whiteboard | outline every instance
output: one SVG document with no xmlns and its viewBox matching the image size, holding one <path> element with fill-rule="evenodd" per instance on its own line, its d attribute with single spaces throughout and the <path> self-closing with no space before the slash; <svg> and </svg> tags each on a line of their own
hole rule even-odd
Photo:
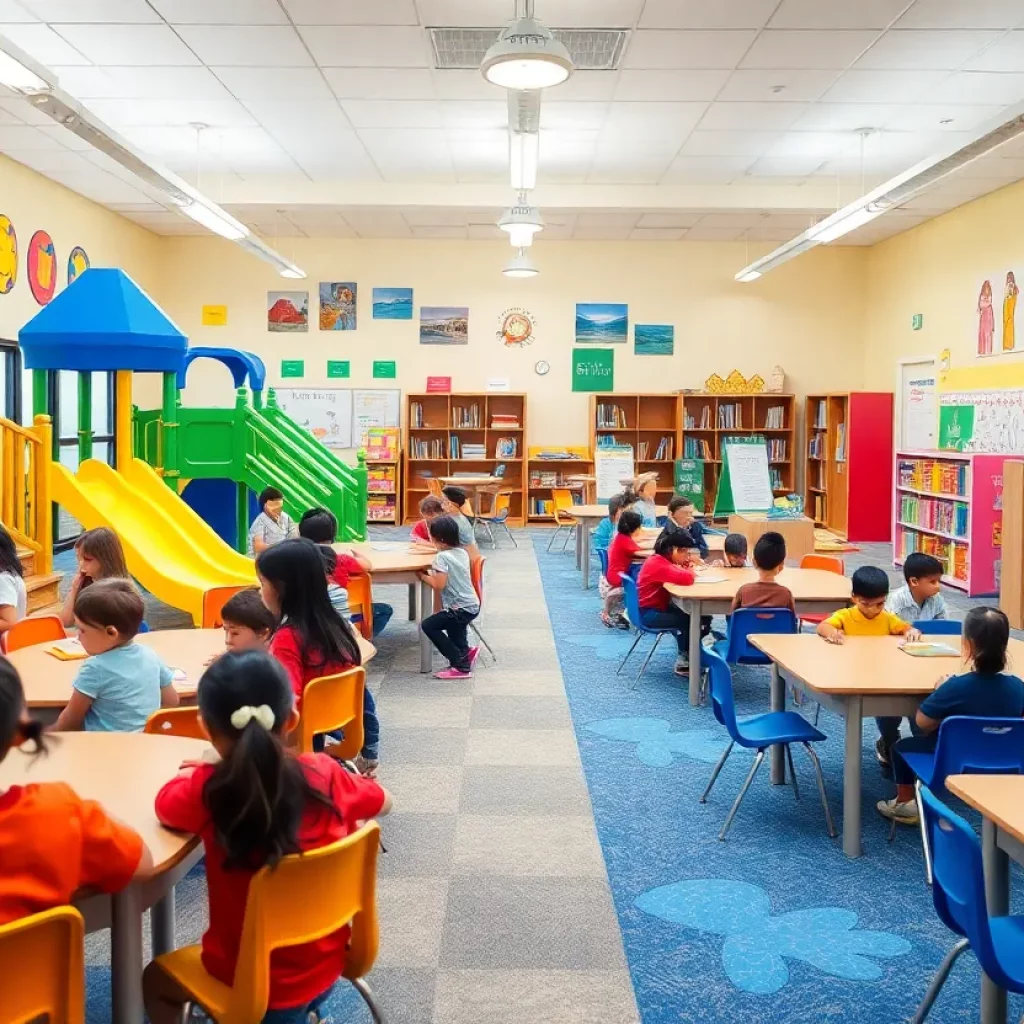
<svg viewBox="0 0 1024 1024">
<path fill-rule="evenodd" d="M 763 443 L 724 443 L 723 447 L 723 458 L 728 460 L 729 476 L 734 508 L 737 512 L 750 511 L 766 512 L 772 507 L 774 498 L 771 486 L 767 446 Z"/>
<path fill-rule="evenodd" d="M 401 392 L 396 389 L 367 390 L 357 389 L 352 392 L 352 435 L 357 445 L 365 448 L 367 444 L 365 433 L 367 428 L 378 427 L 400 427 Z"/>
<path fill-rule="evenodd" d="M 632 446 L 597 446 L 594 451 L 597 498 L 599 503 L 607 502 L 613 495 L 623 490 L 622 479 L 631 478 L 635 475 L 634 467 L 633 450 Z"/>
<path fill-rule="evenodd" d="M 353 393 L 351 389 L 329 388 L 276 388 L 277 405 L 300 425 L 311 432 L 328 449 L 348 449 L 353 447 Z"/>
</svg>

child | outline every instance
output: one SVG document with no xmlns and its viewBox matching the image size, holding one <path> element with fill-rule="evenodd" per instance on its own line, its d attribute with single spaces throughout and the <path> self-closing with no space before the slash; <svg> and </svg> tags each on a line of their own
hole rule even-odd
<svg viewBox="0 0 1024 1024">
<path fill-rule="evenodd" d="M 708 559 L 709 549 L 705 536 L 706 531 L 702 523 L 696 518 L 694 504 L 691 499 L 676 495 L 671 498 L 668 504 L 668 525 L 687 530 L 696 542 L 701 559 Z"/>
<path fill-rule="evenodd" d="M 336 553 L 331 546 L 337 534 L 337 519 L 328 509 L 314 508 L 306 511 L 300 520 L 298 530 L 300 535 L 321 546 L 328 579 L 328 593 L 332 604 L 341 615 L 351 621 L 347 591 L 349 580 L 352 576 L 361 576 L 369 572 L 371 562 L 353 550 L 350 554 Z M 374 637 L 382 632 L 393 615 L 393 609 L 390 605 L 374 602 L 372 606 L 372 623 Z"/>
<path fill-rule="evenodd" d="M 79 731 L 141 732 L 149 716 L 159 708 L 178 706 L 179 698 L 172 684 L 172 673 L 155 652 L 134 642 L 143 618 L 144 604 L 140 594 L 130 580 L 108 579 L 95 582 L 78 595 L 74 613 L 80 643 L 90 657 L 84 662 L 74 681 L 72 696 L 53 727 L 55 731 Z"/>
<path fill-rule="evenodd" d="M 108 816 L 98 802 L 81 799 L 68 784 L 56 782 L 14 784 L 0 793 L 0 925 L 70 902 L 75 892 L 86 887 L 109 893 L 120 891 L 136 879 L 152 873 L 153 857 L 138 833 Z M 28 717 L 21 680 L 12 664 L 0 656 L 0 762 L 15 748 L 31 744 L 31 756 L 44 752 L 42 725 Z"/>
<path fill-rule="evenodd" d="M 121 542 L 114 531 L 104 526 L 84 532 L 75 543 L 74 548 L 78 564 L 78 569 L 62 607 L 61 618 L 65 627 L 74 625 L 74 608 L 78 595 L 94 581 L 113 578 L 130 579 Z"/>
<path fill-rule="evenodd" d="M 724 567 L 743 568 L 747 566 L 748 548 L 748 541 L 744 535 L 737 533 L 731 533 L 726 536 L 724 543 Z"/>
<path fill-rule="evenodd" d="M 835 612 L 817 627 L 816 633 L 830 643 L 842 644 L 844 636 L 875 636 L 904 635 L 909 639 L 914 639 L 919 635 L 910 625 L 884 608 L 889 589 L 888 577 L 885 572 L 876 567 L 867 566 L 856 570 L 852 578 L 852 606 Z"/>
<path fill-rule="evenodd" d="M 255 556 L 277 543 L 295 536 L 296 532 L 295 526 L 288 515 L 283 510 L 283 493 L 275 487 L 268 486 L 260 493 L 258 501 L 261 508 L 260 514 L 252 521 L 248 536 L 248 555 Z"/>
<path fill-rule="evenodd" d="M 422 499 L 419 505 L 419 509 L 422 519 L 413 526 L 411 536 L 414 542 L 432 547 L 429 532 L 429 522 L 444 513 L 444 506 L 441 499 L 433 495 L 429 495 Z"/>
<path fill-rule="evenodd" d="M 420 573 L 420 578 L 441 595 L 442 610 L 422 620 L 421 628 L 436 648 L 449 662 L 448 668 L 434 674 L 439 679 L 465 679 L 471 677 L 473 666 L 479 653 L 479 647 L 469 648 L 467 636 L 468 626 L 479 614 L 480 606 L 472 581 L 469 554 L 460 544 L 460 530 L 453 516 L 445 515 L 430 521 L 430 536 L 438 551 L 429 573 Z"/>
<path fill-rule="evenodd" d="M 444 514 L 450 516 L 456 523 L 459 533 L 459 545 L 464 548 L 471 562 L 481 557 L 478 546 L 476 545 L 474 528 L 464 514 L 464 510 L 467 505 L 467 495 L 462 489 L 452 486 L 443 488 L 442 493 L 444 498 L 443 505 Z"/>
<path fill-rule="evenodd" d="M 274 616 L 263 602 L 258 589 L 247 589 L 237 593 L 224 604 L 221 613 L 226 649 L 230 651 L 253 650 L 266 651 L 277 623 Z"/>
<path fill-rule="evenodd" d="M 280 623 L 270 640 L 269 651 L 283 666 L 291 683 L 297 710 L 301 711 L 302 694 L 307 683 L 319 677 L 340 673 L 361 664 L 361 654 L 351 625 L 333 609 L 328 597 L 326 576 L 320 547 L 307 539 L 297 538 L 283 541 L 262 553 L 256 561 L 263 602 Z M 364 692 L 364 745 L 355 762 L 358 772 L 371 775 L 377 770 L 380 731 L 373 694 L 367 687 Z"/>
<path fill-rule="evenodd" d="M 677 529 L 662 532 L 655 543 L 654 552 L 645 562 L 639 573 L 637 588 L 643 626 L 654 628 L 671 628 L 675 632 L 678 650 L 674 671 L 678 676 L 688 673 L 688 651 L 689 615 L 671 603 L 669 593 L 664 587 L 665 582 L 689 587 L 697 578 L 690 567 L 692 552 L 696 553 L 696 543 L 687 531 Z"/>
<path fill-rule="evenodd" d="M 932 556 L 917 551 L 907 556 L 903 567 L 906 585 L 889 594 L 885 607 L 888 611 L 909 623 L 947 618 L 945 603 L 940 591 L 943 568 L 942 563 Z M 891 749 L 900 738 L 901 716 L 884 716 L 875 718 L 879 733 L 876 743 L 876 758 L 881 766 L 883 777 L 892 778 Z"/>
<path fill-rule="evenodd" d="M 594 551 L 608 550 L 615 537 L 617 523 L 621 512 L 633 503 L 625 492 L 619 492 L 610 498 L 608 504 L 608 514 L 592 532 L 592 547 Z"/>
<path fill-rule="evenodd" d="M 788 588 L 777 583 L 776 578 L 785 567 L 786 549 L 784 536 L 776 532 L 766 532 L 756 542 L 754 550 L 754 563 L 758 572 L 758 581 L 742 585 L 738 588 L 733 600 L 731 610 L 735 611 L 739 608 L 759 607 L 772 608 L 787 608 L 796 614 L 793 596 Z"/>
<path fill-rule="evenodd" d="M 655 528 L 657 524 L 656 507 L 655 503 L 657 474 L 652 473 L 638 475 L 634 480 L 632 486 L 632 492 L 635 496 L 634 509 L 641 514 L 644 528 Z"/>
<path fill-rule="evenodd" d="M 273 868 L 284 856 L 324 847 L 354 832 L 363 821 L 388 812 L 392 799 L 376 782 L 352 774 L 332 758 L 322 754 L 292 754 L 284 739 L 299 721 L 287 675 L 275 660 L 255 650 L 225 654 L 203 673 L 198 694 L 200 721 L 220 759 L 216 764 L 189 765 L 159 791 L 155 804 L 156 816 L 165 827 L 202 836 L 209 896 L 209 925 L 202 939 L 201 963 L 207 972 L 226 986 L 233 984 L 251 878 L 265 865 Z M 321 1020 L 318 1013 L 343 971 L 349 931 L 347 927 L 302 945 L 274 950 L 270 962 L 268 1013 L 262 1020 L 293 1021 Z M 154 960 L 146 969 L 143 980 L 145 1007 L 152 1024 L 179 1022 L 184 1004 L 192 999 Z"/>
<path fill-rule="evenodd" d="M 915 775 L 903 759 L 902 754 L 934 751 L 940 724 L 946 717 L 959 716 L 1020 718 L 1024 712 L 1024 682 L 1015 675 L 1006 674 L 1009 624 L 1006 614 L 994 607 L 975 607 L 965 616 L 962 639 L 962 656 L 971 666 L 971 671 L 946 678 L 921 704 L 914 719 L 918 735 L 898 740 L 892 750 L 892 760 L 897 789 L 895 798 L 877 803 L 877 810 L 888 819 L 914 825 L 918 820 L 915 796 Z"/>
<path fill-rule="evenodd" d="M 23 578 L 23 569 L 13 540 L 4 527 L 0 524 L 0 636 L 25 617 L 27 608 L 27 593 Z"/>
<path fill-rule="evenodd" d="M 642 529 L 642 518 L 639 512 L 630 507 L 622 511 L 618 517 L 616 534 L 609 549 L 607 575 L 599 579 L 599 593 L 605 603 L 601 613 L 601 621 L 608 627 L 629 628 L 629 624 L 623 614 L 623 589 L 621 581 L 622 575 L 628 573 L 631 567 L 634 555 L 639 549 L 638 538 Z"/>
</svg>

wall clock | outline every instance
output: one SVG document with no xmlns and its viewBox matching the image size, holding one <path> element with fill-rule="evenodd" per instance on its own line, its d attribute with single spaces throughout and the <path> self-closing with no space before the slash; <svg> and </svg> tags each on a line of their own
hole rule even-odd
<svg viewBox="0 0 1024 1024">
<path fill-rule="evenodd" d="M 547 374 L 550 369 L 550 364 L 544 360 L 539 360 L 535 365 L 535 371 L 537 374 L 542 376 Z"/>
</svg>

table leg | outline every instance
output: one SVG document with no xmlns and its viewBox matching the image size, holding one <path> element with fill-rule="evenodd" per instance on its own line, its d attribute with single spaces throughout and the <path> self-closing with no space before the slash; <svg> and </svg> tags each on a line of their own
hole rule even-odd
<svg viewBox="0 0 1024 1024">
<path fill-rule="evenodd" d="M 584 589 L 590 589 L 590 563 L 591 559 L 590 546 L 591 537 L 588 523 L 581 521 L 577 523 L 577 534 L 581 552 L 582 584 Z"/>
<path fill-rule="evenodd" d="M 422 629 L 422 621 L 431 614 L 433 597 L 433 591 L 426 583 L 421 581 L 419 587 L 419 596 L 417 622 L 420 626 L 420 643 L 421 663 L 420 672 L 430 674 L 432 666 L 432 645 L 429 639 Z"/>
<path fill-rule="evenodd" d="M 171 951 L 176 948 L 175 928 L 175 890 L 173 885 L 163 898 L 156 902 L 151 909 L 151 932 L 153 952 L 154 957 Z"/>
<path fill-rule="evenodd" d="M 419 621 L 417 618 L 417 585 L 411 582 L 408 586 L 408 602 L 409 606 L 408 617 L 409 621 Z"/>
<path fill-rule="evenodd" d="M 777 665 L 774 661 L 771 666 L 770 701 L 770 711 L 776 712 L 785 710 L 785 684 Z M 784 785 L 786 781 L 784 750 L 782 745 L 778 744 L 771 747 L 770 780 L 773 785 Z"/>
<path fill-rule="evenodd" d="M 579 528 L 579 524 L 577 521 L 575 528 L 575 548 L 576 566 L 577 570 L 583 570 L 582 555 L 582 535 Z"/>
<path fill-rule="evenodd" d="M 689 628 L 689 650 L 688 654 L 689 666 L 689 700 L 691 705 L 696 706 L 700 704 L 701 652 L 701 633 L 700 629 L 701 605 L 700 600 L 689 600 L 686 606 L 690 617 Z"/>
<path fill-rule="evenodd" d="M 845 717 L 845 741 L 843 795 L 843 850 L 847 857 L 854 858 L 862 855 L 861 831 L 862 791 L 862 750 L 863 740 L 862 731 L 863 719 L 862 700 L 859 696 L 848 699 Z"/>
<path fill-rule="evenodd" d="M 989 916 L 1006 916 L 1009 912 L 1009 896 L 1010 892 L 1008 855 L 997 846 L 997 825 L 987 817 L 982 822 L 982 848 L 987 908 Z M 995 984 L 983 972 L 981 986 L 981 1024 L 1005 1024 L 1007 1017 L 1007 992 Z"/>
<path fill-rule="evenodd" d="M 133 884 L 121 892 L 112 895 L 111 950 L 111 972 L 112 1024 L 140 1024 L 144 1014 L 142 991 L 143 950 L 142 945 L 142 915 L 140 893 L 137 885 Z"/>
</svg>

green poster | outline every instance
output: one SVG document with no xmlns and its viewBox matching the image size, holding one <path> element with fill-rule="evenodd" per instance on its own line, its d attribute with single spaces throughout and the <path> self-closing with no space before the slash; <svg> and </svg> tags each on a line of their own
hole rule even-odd
<svg viewBox="0 0 1024 1024">
<path fill-rule="evenodd" d="M 939 411 L 939 449 L 962 451 L 973 436 L 975 407 L 971 405 L 941 405 Z"/>
<path fill-rule="evenodd" d="M 350 361 L 343 361 L 327 360 L 327 374 L 328 378 L 350 378 Z"/>
<path fill-rule="evenodd" d="M 304 378 L 304 360 L 281 360 L 281 374 L 282 378 Z"/>
<path fill-rule="evenodd" d="M 396 361 L 380 361 L 374 360 L 372 366 L 372 378 L 396 378 Z"/>
<path fill-rule="evenodd" d="M 574 349 L 572 353 L 572 392 L 597 392 L 612 391 L 614 387 L 614 349 L 586 348 L 588 349 Z"/>
<path fill-rule="evenodd" d="M 767 512 L 772 507 L 774 498 L 771 486 L 767 446 L 764 438 L 759 436 L 729 438 L 721 443 L 722 467 L 714 508 L 715 517 L 736 512 Z"/>
<path fill-rule="evenodd" d="M 674 468 L 674 489 L 676 494 L 689 498 L 693 501 L 695 509 L 700 512 L 704 512 L 704 461 L 693 459 L 680 459 L 675 461 Z"/>
</svg>

